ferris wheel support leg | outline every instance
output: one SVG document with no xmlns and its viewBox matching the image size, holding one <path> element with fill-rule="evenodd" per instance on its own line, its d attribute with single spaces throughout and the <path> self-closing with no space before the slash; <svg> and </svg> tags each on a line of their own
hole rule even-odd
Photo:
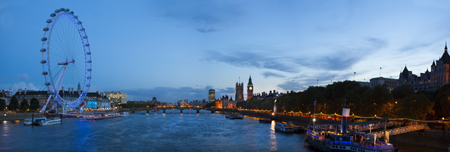
<svg viewBox="0 0 450 152">
<path fill-rule="evenodd" d="M 40 112 L 44 112 L 49 102 L 52 97 L 52 95 L 50 95 L 45 105 L 44 105 L 40 111 Z"/>
<path fill-rule="evenodd" d="M 62 83 L 64 79 L 65 69 L 66 71 L 66 66 L 65 64 L 62 72 L 58 79 L 57 84 L 56 82 L 56 86 L 58 86 L 57 92 L 55 93 L 58 93 L 58 95 L 61 88 Z"/>
</svg>

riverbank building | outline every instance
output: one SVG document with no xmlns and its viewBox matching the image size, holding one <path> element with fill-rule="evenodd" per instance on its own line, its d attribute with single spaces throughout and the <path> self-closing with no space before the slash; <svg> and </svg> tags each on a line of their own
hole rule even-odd
<svg viewBox="0 0 450 152">
<path fill-rule="evenodd" d="M 438 89 L 444 85 L 449 83 L 450 81 L 450 56 L 447 49 L 447 44 L 445 44 L 444 51 L 444 52 L 441 57 L 437 60 L 433 61 L 431 65 L 431 72 L 427 69 L 424 73 L 420 73 L 420 76 L 413 74 L 412 75 L 412 71 L 409 71 L 405 65 L 405 67 L 402 72 L 401 71 L 399 75 L 398 84 L 399 86 L 404 85 L 412 85 L 417 93 L 417 91 L 434 91 Z"/>
</svg>

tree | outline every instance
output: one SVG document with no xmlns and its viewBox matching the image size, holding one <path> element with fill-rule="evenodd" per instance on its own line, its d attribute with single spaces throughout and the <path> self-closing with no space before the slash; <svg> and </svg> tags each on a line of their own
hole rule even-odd
<svg viewBox="0 0 450 152">
<path fill-rule="evenodd" d="M 0 111 L 1 111 L 5 110 L 6 106 L 6 101 L 4 99 L 0 99 Z"/>
<path fill-rule="evenodd" d="M 401 108 L 399 112 L 399 116 L 402 117 L 406 118 L 415 119 L 425 120 L 425 118 L 429 115 L 434 115 L 434 113 L 435 113 L 433 109 L 434 103 L 432 102 L 423 94 L 417 95 L 418 94 L 403 98 L 401 102 Z"/>
<path fill-rule="evenodd" d="M 414 89 L 412 85 L 410 85 L 404 84 L 400 86 L 393 89 L 391 93 L 392 93 L 393 98 L 396 100 L 400 100 L 404 98 L 405 97 L 412 96 L 414 93 Z"/>
<path fill-rule="evenodd" d="M 40 107 L 39 102 L 36 98 L 32 98 L 30 102 L 30 108 L 29 109 L 34 111 L 38 109 Z"/>
<path fill-rule="evenodd" d="M 450 84 L 446 84 L 436 91 L 437 97 L 434 99 L 435 105 L 434 109 L 436 113 L 436 118 L 445 117 L 449 117 L 450 115 L 450 111 L 447 109 L 450 109 Z"/>
<path fill-rule="evenodd" d="M 29 109 L 29 105 L 27 100 L 25 99 L 24 98 L 20 104 L 20 110 L 23 111 L 27 111 Z"/>
<path fill-rule="evenodd" d="M 14 96 L 11 98 L 10 104 L 8 106 L 8 110 L 13 111 L 17 111 L 19 107 L 19 103 L 17 98 Z"/>
</svg>

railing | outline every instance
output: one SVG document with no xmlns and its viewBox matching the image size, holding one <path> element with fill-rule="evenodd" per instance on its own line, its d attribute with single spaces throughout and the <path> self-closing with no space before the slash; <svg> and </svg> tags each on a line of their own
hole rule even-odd
<svg viewBox="0 0 450 152">
<path fill-rule="evenodd" d="M 367 126 L 360 127 L 356 128 L 356 131 L 361 131 L 359 132 L 363 131 L 367 131 L 371 129 L 377 129 L 384 128 L 384 123 L 379 123 L 381 124 L 373 124 L 371 127 L 367 125 Z M 394 123 L 392 122 L 388 122 L 386 125 L 386 127 L 389 127 L 394 126 Z"/>
<path fill-rule="evenodd" d="M 411 125 L 409 126 L 408 126 L 397 128 L 387 130 L 388 133 L 389 131 L 389 136 L 391 136 L 405 133 L 412 132 L 425 129 L 427 127 L 424 125 Z M 380 131 L 376 132 L 371 133 L 375 135 L 378 137 L 382 137 L 384 135 L 384 131 Z"/>
</svg>

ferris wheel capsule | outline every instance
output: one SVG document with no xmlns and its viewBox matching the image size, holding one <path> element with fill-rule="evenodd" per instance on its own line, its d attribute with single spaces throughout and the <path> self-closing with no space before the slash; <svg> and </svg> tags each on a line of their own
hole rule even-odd
<svg viewBox="0 0 450 152">
<path fill-rule="evenodd" d="M 57 15 L 55 13 L 51 13 L 50 15 L 51 17 L 55 17 Z"/>
<path fill-rule="evenodd" d="M 43 28 L 43 31 L 48 31 L 49 29 L 50 28 L 47 27 Z"/>
<path fill-rule="evenodd" d="M 44 48 L 40 49 L 40 52 L 46 52 L 46 50 L 47 49 Z"/>
<path fill-rule="evenodd" d="M 60 11 L 60 9 L 57 9 L 56 8 L 55 13 L 59 13 Z"/>
<path fill-rule="evenodd" d="M 48 19 L 47 21 L 46 19 L 46 23 L 51 23 L 52 21 L 52 19 Z"/>
</svg>

